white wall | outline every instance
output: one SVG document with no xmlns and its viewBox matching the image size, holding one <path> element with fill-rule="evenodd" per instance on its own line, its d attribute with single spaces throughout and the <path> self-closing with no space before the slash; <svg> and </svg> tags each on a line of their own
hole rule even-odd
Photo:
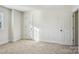
<svg viewBox="0 0 79 59">
<path fill-rule="evenodd" d="M 41 28 L 40 25 L 41 27 L 41 22 L 40 22 L 42 19 L 42 11 L 36 10 L 32 12 L 33 17 L 32 15 L 33 25 L 33 33 L 34 35 L 33 36 L 34 40 L 38 42 L 38 41 L 42 40 L 41 39 L 40 35 L 41 36 L 40 32 Z"/>
<path fill-rule="evenodd" d="M 9 22 L 11 19 L 11 10 L 3 7 L 1 5 L 0 7 L 0 12 L 3 12 L 4 16 L 3 25 L 3 29 L 0 29 L 0 44 L 7 43 L 9 40 L 9 32 L 8 34 L 9 30 Z"/>
<path fill-rule="evenodd" d="M 57 9 L 58 8 L 56 8 L 49 10 L 45 10 L 33 11 L 32 14 L 33 26 L 33 31 L 34 29 L 33 33 L 36 41 L 36 38 L 40 40 L 38 41 L 44 41 L 56 43 L 64 44 L 68 45 L 72 45 L 72 7 L 70 6 L 63 6 L 65 7 L 61 7 Z M 28 34 L 27 34 L 28 30 L 26 28 L 27 32 L 25 32 L 27 35 L 25 36 L 28 36 Z M 64 31 L 60 32 L 60 30 L 61 29 Z M 29 23 L 27 22 L 29 21 L 25 22 L 25 23 Z M 28 15 L 27 12 L 26 14 Z M 25 17 L 27 18 L 26 15 Z M 30 20 L 29 18 L 28 20 Z"/>
<path fill-rule="evenodd" d="M 37 31 L 39 31 L 35 28 L 39 28 L 39 21 L 41 17 L 40 16 L 40 11 L 35 10 L 33 11 L 28 11 L 24 13 L 24 39 L 32 39 L 37 40 L 39 35 L 38 35 Z"/>
<path fill-rule="evenodd" d="M 18 40 L 22 38 L 22 24 L 23 16 L 23 12 L 15 10 L 13 10 L 0 6 L 0 12 L 3 12 L 4 16 L 3 24 L 3 28 L 1 29 L 0 30 L 0 44 L 3 44 L 8 42 L 9 41 L 14 41 Z"/>
<path fill-rule="evenodd" d="M 79 9 L 79 5 L 73 5 L 72 8 L 72 12 L 73 12 L 78 9 Z"/>
<path fill-rule="evenodd" d="M 66 7 L 57 9 L 49 10 L 44 11 L 46 10 L 42 11 L 42 19 L 40 21 L 40 29 L 39 27 L 40 31 L 40 40 L 43 41 L 51 42 L 63 44 L 70 45 L 72 45 L 72 15 L 71 8 L 69 7 Z M 63 30 L 64 31 L 60 32 L 61 28 Z"/>
<path fill-rule="evenodd" d="M 21 33 L 22 35 L 21 30 L 22 29 L 21 26 L 22 25 L 21 22 L 23 19 L 22 20 L 23 15 L 22 12 L 15 10 L 14 9 L 13 14 L 12 24 L 12 28 L 13 34 L 12 32 L 13 37 L 13 41 L 20 40 L 22 37 Z"/>
<path fill-rule="evenodd" d="M 23 35 L 24 33 L 23 38 L 26 39 L 33 39 L 31 27 L 33 26 L 31 26 L 32 24 L 32 15 L 30 11 L 26 11 L 28 12 L 24 12 L 24 26 Z"/>
<path fill-rule="evenodd" d="M 33 11 L 32 12 L 28 11 L 24 13 L 24 30 L 23 28 L 24 33 L 23 31 L 24 37 L 22 38 L 32 39 L 30 38 L 34 39 L 34 36 L 36 40 L 38 37 L 40 41 L 44 41 L 57 43 L 64 44 L 72 45 L 72 7 L 68 6 L 63 6 L 65 7 L 53 8 L 49 10 L 45 10 Z M 14 10 L 14 15 L 13 26 L 12 24 L 13 28 L 13 35 L 14 39 L 13 37 L 14 41 L 15 41 L 19 39 L 21 39 L 21 33 L 22 35 L 21 30 L 21 26 L 22 16 L 23 16 L 21 12 L 16 10 Z M 2 30 L 0 30 L 0 39 L 2 43 L 6 41 L 7 43 L 8 39 L 8 26 L 7 26 L 11 16 L 11 12 L 10 10 L 6 8 L 0 7 L 0 11 L 3 12 L 4 12 L 5 16 L 6 14 L 4 21 L 4 29 Z M 60 30 L 61 29 L 64 31 L 60 32 Z M 75 6 L 74 9 L 75 11 Z M 32 25 L 34 26 L 31 26 Z"/>
</svg>

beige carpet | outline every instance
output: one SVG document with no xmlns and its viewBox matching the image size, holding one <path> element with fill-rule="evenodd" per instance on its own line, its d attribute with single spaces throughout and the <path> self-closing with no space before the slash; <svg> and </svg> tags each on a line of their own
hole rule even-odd
<svg viewBox="0 0 79 59">
<path fill-rule="evenodd" d="M 23 54 L 57 54 L 55 53 L 62 54 L 66 54 L 70 53 L 68 54 L 77 53 L 77 48 L 75 47 L 70 46 L 66 46 L 58 44 L 53 43 L 41 42 L 37 42 L 30 40 L 21 40 L 16 42 L 10 43 L 6 43 L 8 44 L 2 45 L 0 47 L 0 53 L 7 53 L 5 54 L 10 53 L 8 54 L 12 53 L 16 53 L 20 54 L 18 53 Z"/>
</svg>

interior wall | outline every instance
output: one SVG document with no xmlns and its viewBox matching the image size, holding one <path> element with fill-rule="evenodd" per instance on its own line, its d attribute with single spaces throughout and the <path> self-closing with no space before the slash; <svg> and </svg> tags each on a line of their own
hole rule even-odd
<svg viewBox="0 0 79 59">
<path fill-rule="evenodd" d="M 37 32 L 39 27 L 39 21 L 41 17 L 40 16 L 40 11 L 34 10 L 32 11 L 30 11 L 24 12 L 24 33 L 23 31 L 24 35 L 24 39 L 32 39 L 36 41 L 38 40 L 39 33 Z"/>
<path fill-rule="evenodd" d="M 22 20 L 23 15 L 22 12 L 15 10 L 14 10 L 13 14 L 14 12 L 13 17 L 14 17 L 12 21 L 12 25 L 13 35 L 13 41 L 20 40 L 22 37 L 21 33 L 22 34 L 21 28 L 22 30 L 21 25 L 22 25 L 21 22 L 23 19 Z"/>
<path fill-rule="evenodd" d="M 32 26 L 33 30 L 33 34 L 34 40 L 44 41 L 49 42 L 57 43 L 69 45 L 72 45 L 72 34 L 73 36 L 72 30 L 72 26 L 73 28 L 72 23 L 72 7 L 68 6 L 64 6 L 66 7 L 58 8 L 59 9 L 55 8 L 50 10 L 44 10 L 34 11 L 32 12 L 33 28 Z M 30 31 L 26 30 L 28 31 L 24 33 L 26 33 L 28 36 L 27 32 L 28 32 Z M 28 21 L 24 23 L 30 23 Z M 31 20 L 29 19 L 28 19 L 29 21 Z M 63 32 L 60 31 L 61 29 L 62 31 Z"/>
<path fill-rule="evenodd" d="M 8 42 L 9 41 L 14 41 L 18 40 L 22 38 L 22 24 L 23 16 L 23 12 L 16 10 L 10 9 L 0 6 L 0 12 L 3 12 L 4 16 L 3 24 L 3 28 L 1 29 L 0 30 L 0 44 L 3 44 Z"/>
<path fill-rule="evenodd" d="M 32 12 L 33 17 L 32 15 L 33 25 L 32 24 L 33 32 L 33 39 L 37 42 L 41 40 L 40 36 L 41 36 L 40 32 L 41 26 L 40 27 L 41 23 L 40 21 L 42 20 L 42 11 L 36 10 Z"/>
<path fill-rule="evenodd" d="M 24 13 L 24 25 L 25 23 L 24 27 L 24 31 L 23 34 L 24 32 L 24 37 L 22 38 L 32 38 L 36 37 L 36 39 L 37 39 L 39 35 L 39 40 L 42 41 L 52 42 L 64 44 L 72 45 L 72 8 L 67 6 L 64 7 L 56 9 L 58 8 L 56 8 L 49 10 L 42 10 L 30 12 L 29 11 Z M 6 16 L 4 16 L 4 29 L 2 30 L 0 30 L 0 39 L 1 41 L 0 40 L 1 43 L 8 42 L 8 26 L 6 26 L 10 23 L 8 23 L 11 18 L 10 19 L 11 15 L 11 10 L 6 8 L 0 7 L 0 10 L 2 13 L 3 11 Z M 23 17 L 22 12 L 15 10 L 14 9 L 14 14 L 13 27 L 13 31 L 14 41 L 17 41 L 15 40 L 21 39 L 21 25 L 22 15 Z M 62 31 L 62 32 L 60 31 L 61 29 Z M 78 9 L 78 6 L 77 7 Z M 34 26 L 31 26 L 32 25 Z"/>
<path fill-rule="evenodd" d="M 27 39 L 33 39 L 32 32 L 32 27 L 31 29 L 32 25 L 32 15 L 30 11 L 26 11 L 28 12 L 24 12 L 24 32 L 23 30 L 24 37 L 22 38 Z"/>
<path fill-rule="evenodd" d="M 42 11 L 42 19 L 40 19 L 40 29 L 39 27 L 40 31 L 40 40 L 43 41 L 51 42 L 63 44 L 70 45 L 72 45 L 72 10 L 71 12 L 72 8 L 70 7 L 66 6 L 61 8 L 50 10 Z M 61 31 L 62 29 L 62 33 Z"/>
<path fill-rule="evenodd" d="M 72 8 L 70 7 L 62 7 L 64 8 L 60 8 L 56 9 L 58 8 L 50 10 L 44 10 L 34 11 L 30 14 L 33 16 L 29 17 L 32 18 L 30 19 L 27 18 L 30 18 L 28 17 L 25 16 L 27 19 L 24 20 L 26 20 L 25 23 L 25 24 L 30 24 L 28 25 L 24 25 L 27 27 L 25 28 L 27 32 L 24 33 L 26 33 L 25 37 L 26 36 L 29 38 L 28 34 L 29 35 L 31 34 L 29 33 L 30 31 L 28 27 L 30 27 L 30 25 L 31 21 L 30 23 L 28 22 L 32 19 L 33 24 L 32 23 L 33 27 L 32 26 L 33 31 L 32 34 L 33 32 L 33 39 L 35 40 L 44 41 L 57 43 L 69 45 L 72 45 L 72 34 L 73 36 L 72 31 Z M 62 29 L 62 32 L 59 31 Z M 27 15 L 29 14 L 27 13 L 26 13 Z"/>
<path fill-rule="evenodd" d="M 72 8 L 72 12 L 73 12 L 78 9 L 79 9 L 79 5 L 73 5 Z"/>
<path fill-rule="evenodd" d="M 4 15 L 3 18 L 4 16 L 3 23 L 3 27 L 4 28 L 0 29 L 0 44 L 3 44 L 8 42 L 9 40 L 9 32 L 8 34 L 9 30 L 8 32 L 9 28 L 9 22 L 11 19 L 11 10 L 7 8 L 5 8 L 1 6 L 0 7 L 0 13 L 1 11 Z"/>
</svg>

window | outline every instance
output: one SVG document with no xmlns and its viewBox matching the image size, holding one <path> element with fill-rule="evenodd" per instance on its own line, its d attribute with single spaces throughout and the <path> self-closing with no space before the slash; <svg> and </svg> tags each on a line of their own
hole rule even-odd
<svg viewBox="0 0 79 59">
<path fill-rule="evenodd" d="M 0 29 L 4 28 L 3 27 L 3 14 L 4 13 L 0 12 Z"/>
</svg>

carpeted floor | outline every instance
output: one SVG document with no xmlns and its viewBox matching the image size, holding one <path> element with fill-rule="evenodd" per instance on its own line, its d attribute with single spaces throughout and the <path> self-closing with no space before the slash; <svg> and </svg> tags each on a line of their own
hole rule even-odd
<svg viewBox="0 0 79 59">
<path fill-rule="evenodd" d="M 0 53 L 3 54 L 15 54 L 13 53 L 20 54 L 72 54 L 77 53 L 77 47 L 69 46 L 62 45 L 53 43 L 41 42 L 37 42 L 30 40 L 19 40 L 21 41 L 17 41 L 12 43 L 8 43 L 4 45 L 1 45 L 0 48 Z"/>
</svg>

